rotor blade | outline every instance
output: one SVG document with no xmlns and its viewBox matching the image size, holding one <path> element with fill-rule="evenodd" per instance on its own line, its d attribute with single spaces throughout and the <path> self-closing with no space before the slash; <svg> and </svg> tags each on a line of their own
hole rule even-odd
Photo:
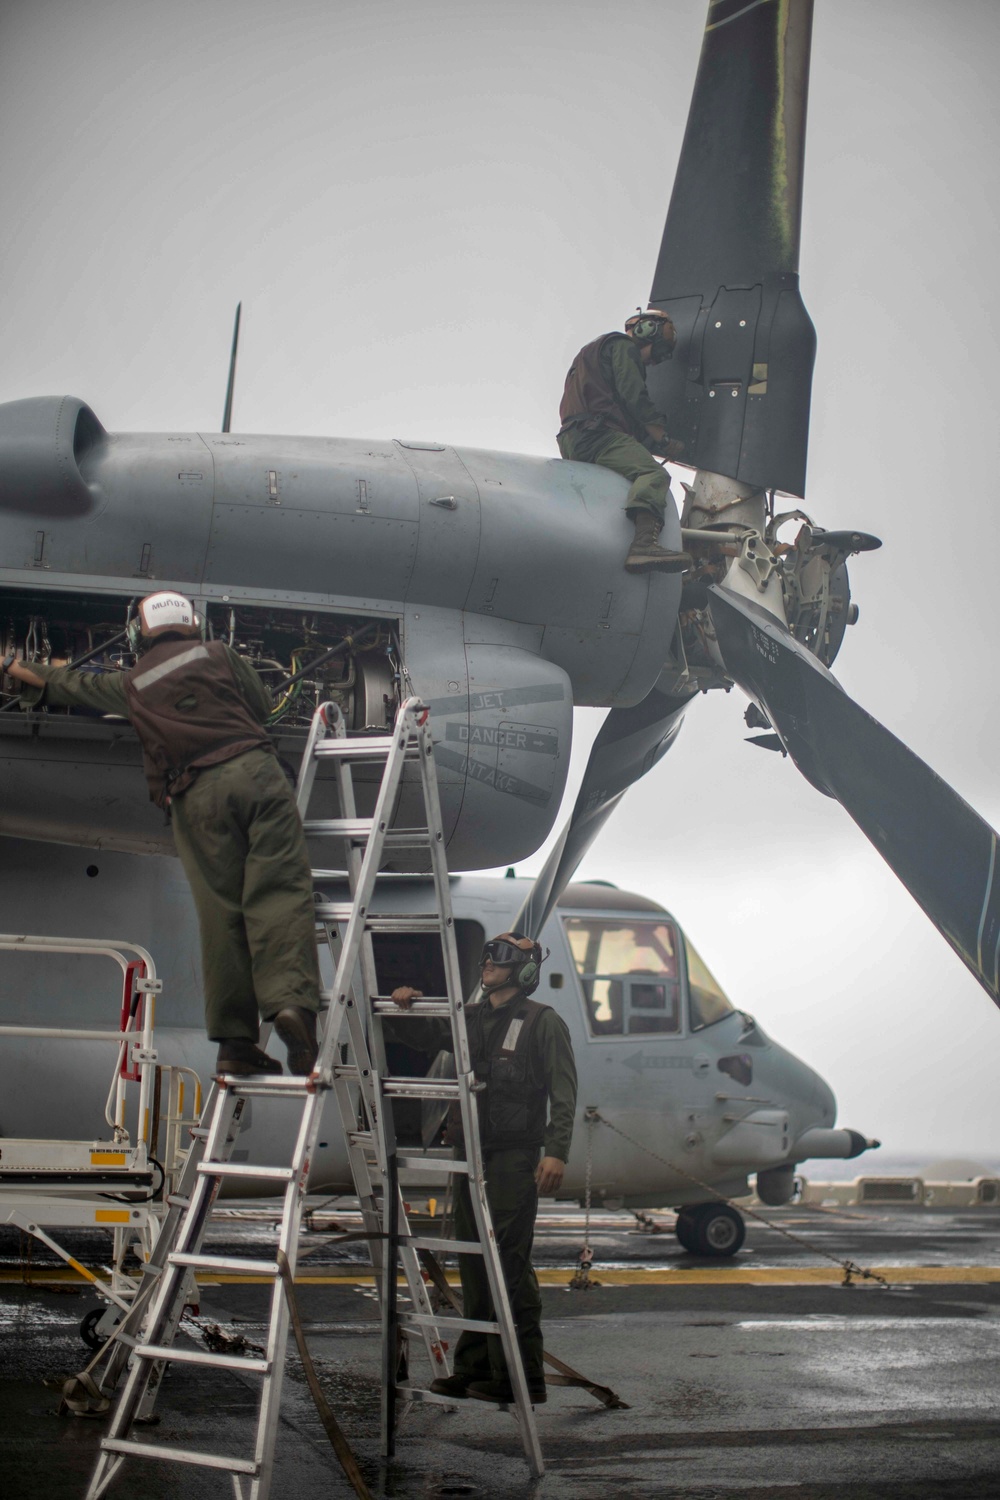
<svg viewBox="0 0 1000 1500">
<path fill-rule="evenodd" d="M 709 590 L 711 616 L 727 673 L 761 706 L 798 768 L 819 791 L 838 799 L 993 1000 L 1000 1005 L 1000 880 L 996 880 L 997 834 L 947 783 L 850 697 L 831 674 L 767 610 L 717 585 Z"/>
<path fill-rule="evenodd" d="M 222 433 L 230 433 L 236 368 L 239 338 L 242 302 L 237 305 L 235 317 L 231 354 L 222 427 Z"/>
<path fill-rule="evenodd" d="M 762 487 L 803 495 L 815 332 L 798 290 L 805 129 L 813 0 L 712 0 L 685 134 L 650 295 L 650 304 L 669 311 L 678 331 L 674 359 L 649 370 L 648 383 L 654 402 L 667 414 L 669 435 L 685 441 L 685 463 Z"/>
<path fill-rule="evenodd" d="M 630 708 L 610 710 L 594 743 L 573 812 L 511 928 L 536 939 L 589 847 L 627 790 L 660 760 L 677 736 L 690 696 L 675 697 L 654 687 L 642 702 Z"/>
</svg>

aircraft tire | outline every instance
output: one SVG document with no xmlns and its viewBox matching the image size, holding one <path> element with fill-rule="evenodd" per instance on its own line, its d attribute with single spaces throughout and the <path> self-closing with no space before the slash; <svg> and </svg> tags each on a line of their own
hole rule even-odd
<svg viewBox="0 0 1000 1500">
<path fill-rule="evenodd" d="M 700 1210 L 694 1229 L 694 1252 L 708 1258 L 727 1258 L 736 1255 L 744 1243 L 746 1232 L 745 1222 L 737 1210 L 725 1203 L 712 1203 L 699 1206 Z"/>
<path fill-rule="evenodd" d="M 105 1304 L 88 1311 L 81 1320 L 79 1327 L 79 1336 L 88 1348 L 95 1351 L 103 1347 L 105 1340 L 97 1331 L 97 1326 L 107 1310 Z"/>
<path fill-rule="evenodd" d="M 682 1247 L 690 1253 L 697 1253 L 696 1242 L 697 1221 L 704 1205 L 683 1206 L 678 1212 L 675 1228 L 675 1234 Z"/>
</svg>

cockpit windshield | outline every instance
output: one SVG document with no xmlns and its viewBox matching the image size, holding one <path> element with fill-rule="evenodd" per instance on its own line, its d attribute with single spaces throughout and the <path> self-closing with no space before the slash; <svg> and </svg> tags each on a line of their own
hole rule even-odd
<svg viewBox="0 0 1000 1500">
<path fill-rule="evenodd" d="M 718 1022 L 726 1016 L 733 1013 L 735 1009 L 691 942 L 690 938 L 685 936 L 688 965 L 688 976 L 691 1029 L 695 1031 Z"/>
<path fill-rule="evenodd" d="M 633 918 L 565 917 L 565 928 L 586 1002 L 589 1028 L 592 1036 L 676 1033 L 680 1031 L 680 1003 L 677 973 L 677 941 L 673 927 L 668 921 Z"/>
</svg>

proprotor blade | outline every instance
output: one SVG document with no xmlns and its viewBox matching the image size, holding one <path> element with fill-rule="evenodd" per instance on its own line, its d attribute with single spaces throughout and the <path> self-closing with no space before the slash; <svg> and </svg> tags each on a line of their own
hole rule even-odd
<svg viewBox="0 0 1000 1500">
<path fill-rule="evenodd" d="M 1000 1004 L 1000 874 L 997 870 L 997 834 L 946 782 L 845 693 L 834 677 L 764 609 L 720 587 L 709 590 L 711 614 L 727 673 L 762 707 L 799 769 L 820 791 L 837 798 L 996 1003 Z"/>
<path fill-rule="evenodd" d="M 686 442 L 685 462 L 756 485 L 803 495 L 815 332 L 797 289 L 812 0 L 712 0 L 689 116 L 650 297 L 651 304 L 669 310 L 679 333 L 673 361 L 650 370 L 649 383 L 654 400 L 667 412 L 669 433 Z"/>
<path fill-rule="evenodd" d="M 571 817 L 521 909 L 511 929 L 537 937 L 589 847 L 627 790 L 660 760 L 676 738 L 690 697 L 674 697 L 654 687 L 640 705 L 610 710 L 593 745 L 580 791 Z"/>
</svg>

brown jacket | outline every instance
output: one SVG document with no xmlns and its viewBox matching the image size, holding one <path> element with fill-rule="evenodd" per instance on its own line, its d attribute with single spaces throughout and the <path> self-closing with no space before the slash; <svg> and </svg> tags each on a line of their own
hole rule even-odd
<svg viewBox="0 0 1000 1500">
<path fill-rule="evenodd" d="M 264 728 L 254 717 L 231 665 L 229 649 L 223 642 L 169 641 L 151 647 L 124 676 L 128 713 L 142 744 L 145 770 L 153 802 L 165 807 L 168 797 L 182 792 L 194 781 L 197 770 L 226 761 L 252 748 L 274 749 Z"/>
</svg>

